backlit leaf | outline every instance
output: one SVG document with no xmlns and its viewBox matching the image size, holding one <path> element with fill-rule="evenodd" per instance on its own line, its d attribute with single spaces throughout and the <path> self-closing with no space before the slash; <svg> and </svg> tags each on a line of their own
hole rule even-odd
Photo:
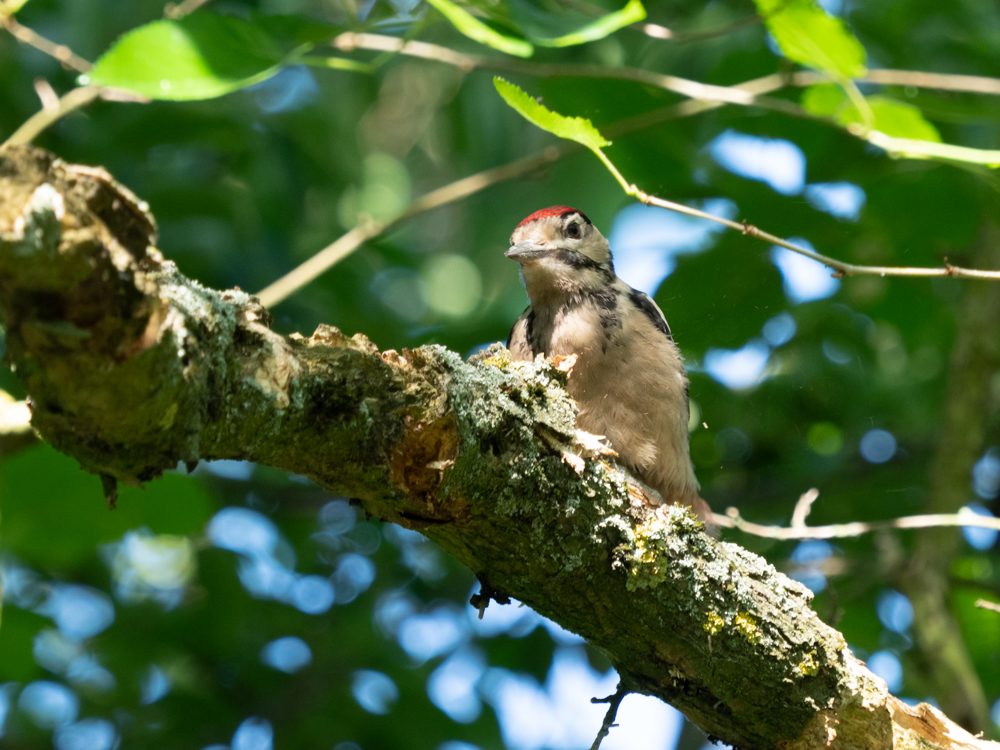
<svg viewBox="0 0 1000 750">
<path fill-rule="evenodd" d="M 848 100 L 842 88 L 834 84 L 816 84 L 805 88 L 801 98 L 801 104 L 804 109 L 811 114 L 822 117 L 832 117 Z"/>
<path fill-rule="evenodd" d="M 925 119 L 920 109 L 911 104 L 882 96 L 871 96 L 866 99 L 874 118 L 873 129 L 892 137 L 940 143 L 942 139 L 935 126 Z M 801 101 L 803 108 L 811 114 L 822 117 L 830 117 L 843 127 L 864 126 L 863 116 L 841 88 L 832 84 L 821 84 L 808 87 L 803 94 Z"/>
<path fill-rule="evenodd" d="M 829 15 L 813 0 L 755 0 L 759 12 L 782 52 L 790 60 L 841 78 L 855 78 L 864 74 L 866 54 L 863 46 L 847 28 L 841 19 Z"/>
<path fill-rule="evenodd" d="M 529 33 L 529 37 L 539 46 L 554 47 L 566 47 L 595 41 L 606 37 L 624 27 L 642 20 L 646 18 L 646 11 L 640 0 L 630 0 L 622 9 L 610 13 L 567 33 L 556 36 L 541 36 Z"/>
<path fill-rule="evenodd" d="M 494 84 L 498 92 L 510 106 L 525 118 L 540 128 L 565 139 L 572 140 L 594 151 L 611 144 L 600 133 L 588 119 L 577 117 L 567 117 L 551 111 L 541 104 L 518 87 L 498 77 L 494 77 Z"/>
<path fill-rule="evenodd" d="M 286 57 L 285 53 L 263 26 L 236 18 L 208 13 L 196 13 L 179 20 L 157 20 L 123 35 L 95 64 L 89 75 L 80 79 L 97 85 L 123 89 L 154 99 L 173 100 L 194 100 L 214 98 L 262 81 L 277 73 Z"/>
<path fill-rule="evenodd" d="M 428 2 L 451 22 L 460 33 L 476 41 L 505 53 L 521 57 L 531 57 L 534 51 L 533 46 L 527 41 L 501 34 L 449 0 L 428 0 Z"/>
</svg>

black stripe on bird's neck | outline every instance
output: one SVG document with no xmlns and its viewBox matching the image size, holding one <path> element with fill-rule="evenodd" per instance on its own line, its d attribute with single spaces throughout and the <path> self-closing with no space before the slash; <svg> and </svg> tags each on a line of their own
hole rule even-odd
<svg viewBox="0 0 1000 750">
<path fill-rule="evenodd" d="M 579 252 L 566 249 L 560 249 L 555 252 L 555 257 L 562 263 L 572 269 L 577 271 L 588 270 L 598 271 L 605 278 L 606 283 L 610 283 L 615 276 L 613 262 L 610 258 L 606 263 L 601 263 Z"/>
</svg>

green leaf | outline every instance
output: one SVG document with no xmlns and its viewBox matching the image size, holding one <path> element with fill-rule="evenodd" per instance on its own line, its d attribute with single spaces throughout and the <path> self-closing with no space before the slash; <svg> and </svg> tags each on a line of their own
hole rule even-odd
<svg viewBox="0 0 1000 750">
<path fill-rule="evenodd" d="M 494 77 L 494 84 L 498 92 L 508 104 L 526 119 L 538 127 L 564 139 L 572 140 L 585 146 L 595 152 L 599 152 L 602 147 L 612 145 L 599 132 L 588 119 L 577 117 L 567 117 L 551 111 L 545 107 L 518 87 L 498 77 Z"/>
<path fill-rule="evenodd" d="M 214 98 L 262 81 L 277 73 L 290 50 L 283 50 L 264 26 L 236 18 L 208 13 L 196 13 L 179 20 L 158 20 L 126 33 L 97 61 L 88 76 L 81 77 L 81 82 L 127 90 L 149 98 L 165 100 L 196 100 Z"/>
<path fill-rule="evenodd" d="M 802 106 L 808 113 L 820 117 L 832 117 L 848 100 L 842 88 L 834 84 L 816 84 L 806 88 L 803 93 L 800 102 Z"/>
<path fill-rule="evenodd" d="M 625 7 L 617 11 L 612 12 L 566 33 L 554 36 L 532 33 L 527 34 L 531 40 L 539 46 L 554 47 L 564 47 L 577 45 L 602 39 L 628 25 L 646 19 L 646 11 L 640 0 L 629 0 Z M 525 2 L 511 2 L 512 10 L 517 10 L 521 5 L 534 8 Z"/>
<path fill-rule="evenodd" d="M 822 70 L 837 78 L 856 78 L 864 74 L 866 54 L 864 48 L 858 40 L 847 28 L 841 19 L 830 16 L 813 0 L 755 0 L 759 13 L 785 56 L 790 60 L 815 69 Z"/>
<path fill-rule="evenodd" d="M 940 143 L 942 139 L 935 126 L 926 120 L 918 108 L 910 104 L 881 96 L 871 96 L 867 100 L 874 116 L 874 129 L 892 137 Z M 834 119 L 842 125 L 863 124 L 861 116 L 854 104 L 846 104 L 836 114 Z"/>
<path fill-rule="evenodd" d="M 6 0 L 6 2 L 2 3 L 5 7 L 5 11 L 9 14 L 17 13 L 29 0 Z"/>
<path fill-rule="evenodd" d="M 882 96 L 873 96 L 866 99 L 872 114 L 872 127 L 868 129 L 859 110 L 838 86 L 831 84 L 818 84 L 807 88 L 801 98 L 802 107 L 811 114 L 830 118 L 857 136 L 887 151 L 894 156 L 916 159 L 929 159 L 985 165 L 990 168 L 1000 168 L 1000 150 L 985 150 L 952 145 L 943 143 L 937 128 L 925 118 L 921 110 L 914 105 Z"/>
<path fill-rule="evenodd" d="M 941 137 L 935 126 L 925 119 L 920 109 L 911 104 L 882 96 L 873 96 L 866 99 L 874 119 L 871 128 L 892 137 L 941 143 Z M 806 111 L 817 116 L 831 118 L 843 127 L 864 126 L 864 119 L 855 104 L 848 98 L 840 87 L 833 84 L 819 84 L 808 87 L 802 95 L 801 104 Z"/>
<path fill-rule="evenodd" d="M 449 0 L 428 0 L 428 2 L 450 21 L 459 32 L 471 39 L 505 53 L 521 57 L 531 57 L 534 52 L 533 46 L 525 40 L 503 35 L 496 31 Z"/>
</svg>

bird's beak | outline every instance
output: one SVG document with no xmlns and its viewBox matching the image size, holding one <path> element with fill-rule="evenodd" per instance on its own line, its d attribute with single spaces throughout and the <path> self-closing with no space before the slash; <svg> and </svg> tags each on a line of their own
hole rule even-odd
<svg viewBox="0 0 1000 750">
<path fill-rule="evenodd" d="M 516 244 L 511 247 L 505 252 L 505 257 L 512 259 L 520 263 L 527 262 L 542 257 L 548 253 L 548 248 L 529 241 L 525 241 Z"/>
</svg>

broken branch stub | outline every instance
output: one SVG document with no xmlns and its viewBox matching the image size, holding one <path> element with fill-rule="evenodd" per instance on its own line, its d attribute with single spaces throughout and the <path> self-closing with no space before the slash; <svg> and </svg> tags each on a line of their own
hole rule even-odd
<svg viewBox="0 0 1000 750">
<path fill-rule="evenodd" d="M 186 278 L 153 247 L 156 227 L 145 206 L 100 170 L 71 166 L 40 150 L 23 147 L 0 152 L 0 312 L 7 330 L 8 358 L 31 394 L 34 426 L 46 440 L 110 482 L 145 483 L 180 462 L 227 458 L 254 461 L 309 477 L 332 492 L 359 499 L 367 512 L 425 533 L 497 591 L 521 600 L 604 651 L 631 689 L 667 700 L 715 737 L 744 748 L 869 747 L 987 747 L 928 706 L 909 708 L 889 695 L 884 684 L 852 656 L 841 635 L 821 622 L 809 607 L 811 593 L 737 545 L 714 542 L 685 508 L 650 508 L 630 493 L 611 456 L 575 431 L 575 405 L 565 392 L 566 375 L 549 362 L 515 363 L 499 345 L 468 363 L 441 347 L 381 352 L 365 338 L 322 325 L 311 337 L 277 335 L 256 299 L 238 290 L 217 292 Z"/>
</svg>

